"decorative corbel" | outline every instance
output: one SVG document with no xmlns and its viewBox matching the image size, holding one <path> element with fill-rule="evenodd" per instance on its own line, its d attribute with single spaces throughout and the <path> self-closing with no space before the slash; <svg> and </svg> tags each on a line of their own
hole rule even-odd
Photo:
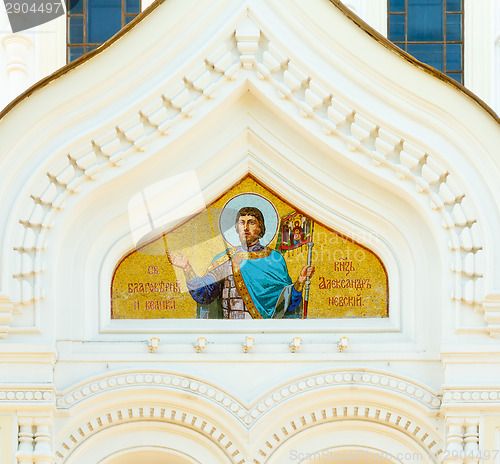
<svg viewBox="0 0 500 464">
<path fill-rule="evenodd" d="M 7 295 L 0 294 L 0 339 L 4 339 L 7 335 L 10 327 L 10 323 L 12 318 L 13 307 L 13 303 Z"/>
<path fill-rule="evenodd" d="M 488 324 L 487 328 L 491 337 L 495 338 L 500 335 L 500 293 L 488 294 L 483 302 L 484 317 Z"/>
<path fill-rule="evenodd" d="M 251 70 L 255 62 L 256 54 L 259 46 L 260 34 L 260 28 L 247 16 L 235 31 L 235 35 L 238 49 L 241 55 L 240 58 L 240 62 L 245 70 Z"/>
</svg>

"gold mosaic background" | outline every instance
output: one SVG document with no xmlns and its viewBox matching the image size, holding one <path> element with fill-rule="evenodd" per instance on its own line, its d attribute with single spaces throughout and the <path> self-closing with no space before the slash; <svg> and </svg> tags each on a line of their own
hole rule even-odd
<svg viewBox="0 0 500 464">
<path fill-rule="evenodd" d="M 115 269 L 111 289 L 112 319 L 132 319 L 195 318 L 197 305 L 187 290 L 183 272 L 171 265 L 166 257 L 165 251 L 181 251 L 188 257 L 193 268 L 198 275 L 203 275 L 214 256 L 225 250 L 225 243 L 220 235 L 218 224 L 219 214 L 225 203 L 235 195 L 248 192 L 260 194 L 272 202 L 281 217 L 295 210 L 293 206 L 279 198 L 251 177 L 247 177 L 202 211 L 176 228 L 125 256 Z M 308 318 L 388 317 L 388 283 L 385 268 L 377 256 L 367 249 L 342 237 L 331 230 L 315 222 L 313 240 L 313 264 L 316 270 L 311 282 L 308 312 Z M 296 280 L 303 266 L 307 264 L 307 245 L 300 249 L 289 251 L 284 255 L 292 281 Z M 276 238 L 269 246 L 275 249 Z"/>
</svg>

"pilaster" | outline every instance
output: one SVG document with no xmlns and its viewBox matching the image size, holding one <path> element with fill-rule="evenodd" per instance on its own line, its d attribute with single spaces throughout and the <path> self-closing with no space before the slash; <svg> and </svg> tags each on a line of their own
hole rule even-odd
<svg viewBox="0 0 500 464">
<path fill-rule="evenodd" d="M 464 435 L 465 431 L 464 426 L 464 418 L 458 417 L 447 417 L 446 420 L 447 431 L 446 442 L 446 449 L 443 461 L 449 464 L 464 464 L 463 456 L 464 446 Z"/>
<path fill-rule="evenodd" d="M 51 431 L 52 419 L 48 416 L 43 416 L 41 417 L 35 417 L 33 421 L 35 426 L 34 443 L 34 450 L 33 457 L 35 463 L 54 463 L 54 455 L 52 447 L 52 439 L 50 429 Z"/>
<path fill-rule="evenodd" d="M 18 425 L 19 429 L 18 436 L 18 447 L 16 455 L 17 460 L 18 464 L 33 464 L 34 440 L 33 421 L 33 417 L 18 417 Z"/>
<path fill-rule="evenodd" d="M 40 416 L 39 413 L 23 413 L 18 419 L 18 447 L 16 457 L 18 464 L 32 464 L 43 463 L 52 464 L 54 461 L 54 456 L 52 444 L 52 436 L 51 432 L 52 424 L 52 420 L 51 416 Z"/>
<path fill-rule="evenodd" d="M 27 89 L 29 85 L 30 68 L 29 61 L 30 52 L 33 47 L 33 43 L 31 39 L 26 36 L 19 34 L 12 34 L 4 37 L 1 42 L 6 52 L 7 59 L 6 64 L 6 69 L 8 78 L 9 94 L 9 98 L 13 99 Z"/>
<path fill-rule="evenodd" d="M 464 440 L 464 445 L 465 463 L 470 464 L 479 464 L 479 417 L 467 417 L 464 422 L 465 427 Z"/>
<path fill-rule="evenodd" d="M 480 451 L 479 444 L 480 440 L 479 431 L 479 426 L 480 420 L 479 416 L 463 416 L 447 415 L 445 422 L 447 427 L 446 438 L 446 449 L 443 455 L 442 462 L 448 464 L 478 464 L 480 459 Z"/>
</svg>

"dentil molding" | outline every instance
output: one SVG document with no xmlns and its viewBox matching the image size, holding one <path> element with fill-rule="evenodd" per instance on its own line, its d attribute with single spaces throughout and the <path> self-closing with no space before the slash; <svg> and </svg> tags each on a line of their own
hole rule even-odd
<svg viewBox="0 0 500 464">
<path fill-rule="evenodd" d="M 24 386 L 10 387 L 0 385 L 0 404 L 8 403 L 10 406 L 14 403 L 18 403 L 22 405 L 32 404 L 35 405 L 49 405 L 53 406 L 55 401 L 55 395 L 54 388 L 50 387 L 42 388 L 32 388 Z"/>
<path fill-rule="evenodd" d="M 407 398 L 415 402 L 430 414 L 437 414 L 441 405 L 440 399 L 435 393 L 424 387 L 407 380 L 386 374 L 361 370 L 350 370 L 348 371 L 335 371 L 311 375 L 291 382 L 270 393 L 251 404 L 245 404 L 220 389 L 202 381 L 183 376 L 168 373 L 147 371 L 141 372 L 125 372 L 97 378 L 84 383 L 58 395 L 56 404 L 58 411 L 70 410 L 74 406 L 92 397 L 116 391 L 146 386 L 154 388 L 180 391 L 203 397 L 207 400 L 217 404 L 224 409 L 244 426 L 249 428 L 261 417 L 282 403 L 307 392 L 328 388 L 351 387 L 366 388 L 374 390 L 381 390 Z"/>
<path fill-rule="evenodd" d="M 80 424 L 55 447 L 55 463 L 60 464 L 64 463 L 76 447 L 91 436 L 104 429 L 124 423 L 138 421 L 160 421 L 179 425 L 201 434 L 209 439 L 223 451 L 231 462 L 238 464 L 252 463 L 263 464 L 276 449 L 289 439 L 308 428 L 332 422 L 346 420 L 367 421 L 385 425 L 404 433 L 426 449 L 428 455 L 437 457 L 443 453 L 441 441 L 435 432 L 424 425 L 402 414 L 394 412 L 389 409 L 363 405 L 343 405 L 314 410 L 292 419 L 287 419 L 275 430 L 262 440 L 262 444 L 256 453 L 252 454 L 229 438 L 235 433 L 217 425 L 216 421 L 180 407 L 163 407 L 151 405 L 151 406 L 134 407 L 105 410 Z"/>
</svg>

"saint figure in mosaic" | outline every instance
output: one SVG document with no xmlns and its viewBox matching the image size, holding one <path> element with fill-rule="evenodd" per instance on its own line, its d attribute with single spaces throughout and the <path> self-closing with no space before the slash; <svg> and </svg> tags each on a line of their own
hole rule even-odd
<svg viewBox="0 0 500 464">
<path fill-rule="evenodd" d="M 183 269 L 186 279 L 186 285 L 192 297 L 198 304 L 198 318 L 249 319 L 290 318 L 302 317 L 302 291 L 308 277 L 312 277 L 315 270 L 313 266 L 304 266 L 295 282 L 290 278 L 285 260 L 281 254 L 267 246 L 270 240 L 263 240 L 266 235 L 266 221 L 261 210 L 254 206 L 245 206 L 237 210 L 233 226 L 240 243 L 226 248 L 223 252 L 216 255 L 203 276 L 196 275 L 187 257 L 182 253 L 167 253 L 168 258 L 173 265 Z M 225 208 L 221 215 L 230 215 L 231 208 Z M 221 220 L 221 233 L 225 236 Z"/>
</svg>

